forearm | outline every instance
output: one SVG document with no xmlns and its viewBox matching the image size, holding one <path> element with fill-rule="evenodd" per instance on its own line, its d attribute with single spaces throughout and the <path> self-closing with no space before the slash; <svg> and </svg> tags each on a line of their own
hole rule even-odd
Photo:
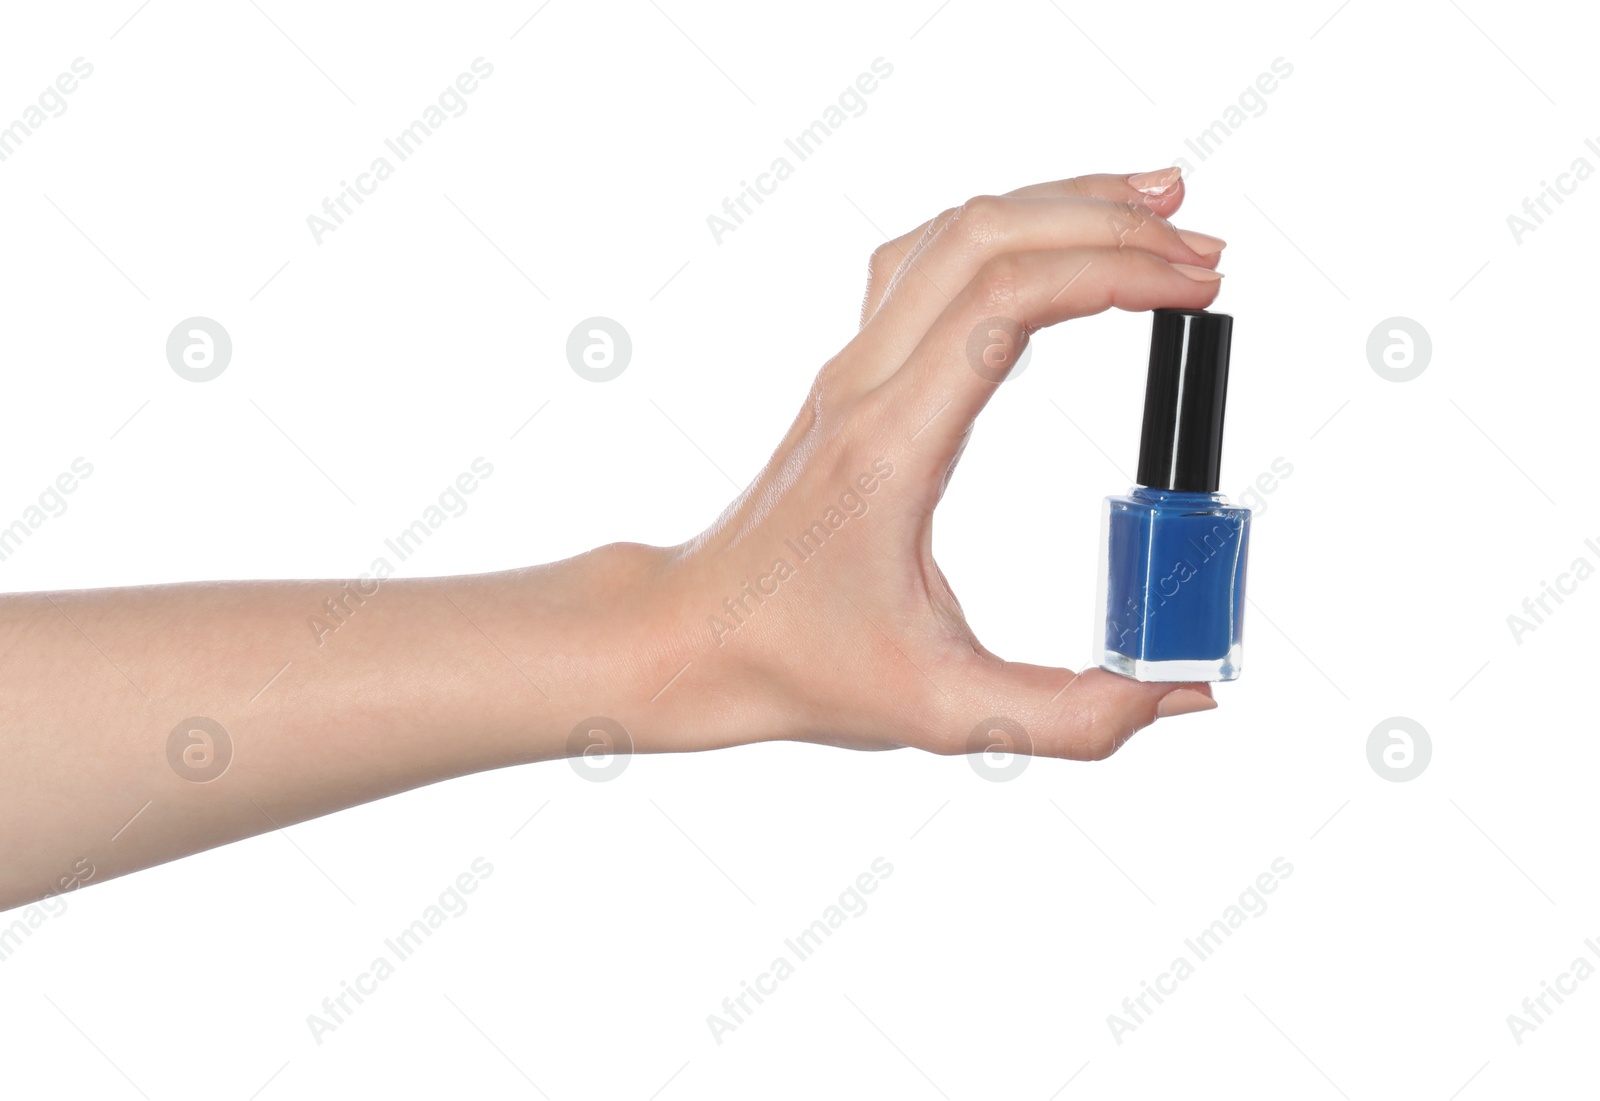
<svg viewBox="0 0 1600 1101">
<path fill-rule="evenodd" d="M 620 545 L 533 570 L 454 578 L 392 579 L 356 588 L 318 581 L 215 583 L 10 596 L 0 602 L 0 733 L 7 762 L 0 785 L 0 831 L 12 852 L 0 867 L 0 910 L 62 888 L 86 859 L 96 881 L 449 777 L 565 755 L 574 724 L 593 715 L 613 717 L 635 734 L 653 711 L 655 738 L 639 733 L 637 749 L 688 748 L 691 724 L 679 722 L 671 705 L 650 699 L 682 665 L 668 616 L 655 611 L 670 552 Z M 210 719 L 226 733 L 212 738 L 194 718 Z"/>
</svg>

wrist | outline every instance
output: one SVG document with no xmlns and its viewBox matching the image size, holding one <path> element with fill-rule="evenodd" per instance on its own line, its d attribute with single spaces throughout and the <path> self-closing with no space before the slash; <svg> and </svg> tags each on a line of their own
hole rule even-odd
<svg viewBox="0 0 1600 1101">
<path fill-rule="evenodd" d="M 501 646 L 523 677 L 511 672 L 503 681 L 513 698 L 535 703 L 539 718 L 536 744 L 515 746 L 510 764 L 576 755 L 595 745 L 641 753 L 697 751 L 775 736 L 772 723 L 759 714 L 768 702 L 751 688 L 751 679 L 732 647 L 719 647 L 707 629 L 698 556 L 680 548 L 616 542 L 550 565 L 474 579 L 474 587 L 490 591 L 468 596 L 485 611 L 470 613 L 487 635 L 515 640 Z"/>
</svg>

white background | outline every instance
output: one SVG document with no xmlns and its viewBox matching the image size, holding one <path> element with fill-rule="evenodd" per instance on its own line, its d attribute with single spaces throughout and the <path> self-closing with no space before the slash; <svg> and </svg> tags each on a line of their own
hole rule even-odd
<svg viewBox="0 0 1600 1101">
<path fill-rule="evenodd" d="M 968 196 L 1086 172 L 1192 166 L 1182 225 L 1227 238 L 1220 309 L 1237 316 L 1224 488 L 1237 496 L 1280 457 L 1290 465 L 1255 520 L 1246 672 L 1214 712 L 1158 724 L 1101 765 L 1037 760 L 1006 784 L 982 779 L 967 759 L 770 745 L 708 755 L 633 759 L 619 779 L 593 784 L 559 761 L 414 792 L 80 891 L 0 966 L 5 1093 L 158 1098 L 410 1096 L 1070 1098 L 1155 1096 L 1524 1098 L 1590 1081 L 1600 982 L 1586 982 L 1518 1045 L 1506 1020 L 1600 936 L 1594 861 L 1596 583 L 1585 583 L 1519 643 L 1505 618 L 1593 549 L 1594 250 L 1600 182 L 1587 180 L 1520 242 L 1506 219 L 1581 156 L 1597 168 L 1592 16 L 1468 0 L 1384 5 L 977 3 L 714 5 L 689 0 L 352 6 L 123 0 L 121 4 L 7 6 L 0 38 L 0 121 L 16 117 L 79 56 L 95 71 L 0 169 L 0 289 L 4 321 L 0 521 L 10 522 L 79 455 L 95 473 L 0 570 L 8 591 L 214 578 L 355 576 L 478 455 L 495 474 L 402 573 L 457 574 L 552 560 L 619 538 L 675 543 L 698 532 L 765 461 L 821 363 L 851 336 L 871 248 Z M 937 553 L 986 645 L 1015 660 L 1074 665 L 1088 653 L 1098 498 L 1127 488 L 1136 452 L 1148 319 L 1117 313 L 1041 334 L 1028 369 L 992 401 L 939 515 Z M 495 869 L 459 914 L 319 1046 L 306 1021 L 479 856 Z M 342 227 L 316 244 L 305 220 L 480 56 L 495 73 Z M 716 244 L 705 220 L 881 56 L 894 75 L 736 231 Z M 880 856 L 894 867 L 869 902 L 720 1046 L 706 1022 Z M 1106 1022 L 1280 856 L 1294 871 L 1230 939 L 1119 1045 Z M 167 333 L 195 314 L 221 321 L 235 344 L 229 369 L 203 386 L 179 379 L 164 359 Z M 635 356 L 620 379 L 597 386 L 566 365 L 567 332 L 593 314 L 625 324 Z M 1389 382 L 1367 362 L 1368 334 L 1396 315 L 1431 333 L 1433 359 L 1414 382 Z M 1393 715 L 1425 727 L 1433 757 L 1417 779 L 1394 783 L 1368 763 L 1368 735 Z M 1294 72 L 1203 162 L 1187 147 L 1280 57 Z"/>
</svg>

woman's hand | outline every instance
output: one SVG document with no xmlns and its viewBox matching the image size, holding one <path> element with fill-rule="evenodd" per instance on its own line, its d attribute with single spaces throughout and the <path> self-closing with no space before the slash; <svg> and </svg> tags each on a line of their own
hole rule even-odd
<svg viewBox="0 0 1600 1101">
<path fill-rule="evenodd" d="M 646 685 L 679 673 L 654 707 L 630 709 L 640 749 L 684 749 L 782 737 L 864 748 L 918 747 L 946 754 L 993 747 L 1077 759 L 1102 759 L 1154 719 L 1216 706 L 1206 685 L 1142 684 L 1095 668 L 1084 672 L 1005 662 L 977 641 L 932 554 L 932 516 L 980 412 L 1036 329 L 1108 309 L 1205 308 L 1218 294 L 1221 239 L 1175 229 L 1168 220 L 1184 198 L 1178 169 L 1132 175 L 1087 176 L 969 200 L 879 248 L 873 255 L 859 333 L 822 369 L 796 421 L 759 477 L 704 534 L 670 553 L 648 582 L 666 597 L 649 618 L 658 655 Z"/>
<path fill-rule="evenodd" d="M 325 581 L 203 583 L 1 597 L 0 750 L 16 766 L 0 774 L 0 833 L 13 843 L 0 869 L 0 909 L 109 877 L 429 783 L 489 768 L 592 752 L 698 750 L 758 740 L 802 739 L 861 748 L 916 746 L 945 754 L 997 748 L 1075 758 L 1102 758 L 1155 717 L 1215 706 L 1206 687 L 1141 684 L 1110 674 L 1005 663 L 976 641 L 931 554 L 932 515 L 977 415 L 1036 328 L 1110 308 L 1207 307 L 1216 296 L 1219 240 L 1176 230 L 1165 220 L 1181 203 L 1181 181 L 1168 173 L 1086 177 L 968 201 L 876 252 L 859 332 L 822 370 L 806 404 L 760 476 L 704 534 L 677 548 L 616 544 L 550 565 L 469 577 L 388 578 L 372 589 Z M 332 638 L 306 625 L 331 613 L 342 625 Z"/>
</svg>

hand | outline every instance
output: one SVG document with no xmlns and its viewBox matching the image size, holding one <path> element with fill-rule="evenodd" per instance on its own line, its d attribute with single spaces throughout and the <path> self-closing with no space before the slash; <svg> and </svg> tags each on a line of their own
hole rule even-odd
<svg viewBox="0 0 1600 1101">
<path fill-rule="evenodd" d="M 63 889 L 68 870 L 92 865 L 95 881 L 463 773 L 584 753 L 596 728 L 607 751 L 676 751 L 793 738 L 868 749 L 914 746 L 947 754 L 994 748 L 1076 758 L 1102 758 L 1154 718 L 1215 705 L 1205 686 L 1140 684 L 1096 669 L 1084 673 L 1004 662 L 976 641 L 931 554 L 932 515 L 978 414 L 1034 329 L 1108 308 L 1207 307 L 1217 294 L 1219 240 L 1175 230 L 1166 220 L 1182 200 L 1174 171 L 1133 177 L 1092 176 L 969 201 L 876 251 L 859 333 L 823 368 L 800 414 L 760 476 L 705 533 L 678 548 L 615 544 L 548 566 L 461 577 L 389 579 L 348 606 L 349 588 L 332 581 L 204 583 L 5 596 L 0 602 L 0 635 L 13 640 L 0 674 L 9 723 L 0 724 L 0 749 L 22 765 L 0 776 L 0 833 L 14 841 L 12 858 L 0 865 L 0 909 Z M 180 748 L 185 716 L 203 716 L 229 733 L 219 776 L 195 776 Z M 333 642 L 306 630 L 309 612 L 339 606 L 346 614 Z M 968 358 L 973 333 L 1003 352 L 991 362 Z"/>
<path fill-rule="evenodd" d="M 796 739 L 872 749 L 914 746 L 940 753 L 964 753 L 976 725 L 993 716 L 1007 716 L 1027 732 L 1002 741 L 1007 750 L 1078 759 L 1102 759 L 1154 719 L 1216 706 L 1206 685 L 1143 684 L 1095 668 L 1085 672 L 1005 662 L 977 641 L 932 554 L 932 517 L 980 412 L 1034 330 L 1108 309 L 1206 308 L 1218 294 L 1221 239 L 1174 229 L 1168 220 L 1184 199 L 1178 169 L 1135 175 L 1087 176 L 969 200 L 879 248 L 872 257 L 860 331 L 821 371 L 800 413 L 761 474 L 708 531 L 668 555 L 647 586 L 671 595 L 655 599 L 656 681 L 683 667 L 670 692 L 698 709 L 680 725 L 647 708 L 635 713 L 641 749 L 699 748 L 762 739 Z M 970 359 L 969 336 L 997 316 L 996 349 L 995 371 Z M 1005 329 L 1017 339 L 1006 354 Z"/>
</svg>

